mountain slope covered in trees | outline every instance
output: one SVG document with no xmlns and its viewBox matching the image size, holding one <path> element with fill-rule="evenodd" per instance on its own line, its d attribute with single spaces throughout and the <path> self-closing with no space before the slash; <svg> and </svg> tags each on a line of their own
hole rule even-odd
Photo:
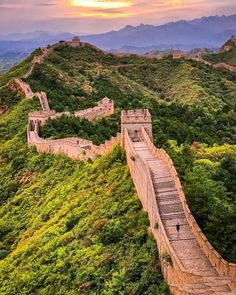
<svg viewBox="0 0 236 295">
<path fill-rule="evenodd" d="M 236 257 L 234 227 L 231 222 L 236 216 L 234 175 L 235 171 L 235 127 L 236 123 L 235 116 L 236 76 L 191 60 L 174 60 L 167 58 L 160 60 L 135 56 L 119 57 L 107 54 L 89 45 L 85 45 L 78 48 L 72 49 L 67 46 L 58 46 L 44 64 L 37 67 L 28 81 L 35 91 L 42 89 L 49 94 L 49 102 L 57 111 L 68 110 L 72 111 L 81 107 L 84 108 L 95 105 L 95 101 L 107 96 L 115 101 L 116 113 L 111 117 L 93 123 L 73 118 L 62 117 L 58 120 L 48 122 L 42 130 L 42 136 L 46 137 L 57 138 L 68 136 L 79 136 L 89 139 L 98 144 L 109 138 L 120 130 L 120 111 L 124 109 L 147 108 L 151 111 L 153 119 L 154 142 L 157 146 L 166 148 L 174 159 L 190 201 L 190 205 L 200 225 L 212 243 L 225 258 L 235 261 Z M 219 227 L 219 235 L 214 232 L 214 227 Z M 195 186 L 193 181 L 200 182 L 200 187 Z M 209 152 L 201 152 L 209 147 Z M 214 152 L 209 156 L 214 145 Z M 198 180 L 200 176 L 206 181 Z M 207 185 L 211 186 L 206 190 Z"/>
<path fill-rule="evenodd" d="M 108 156 L 97 159 L 94 163 L 73 161 L 63 157 L 36 153 L 34 149 L 28 149 L 26 142 L 27 115 L 29 111 L 40 109 L 39 102 L 26 100 L 5 85 L 12 79 L 23 74 L 29 63 L 29 59 L 0 77 L 1 104 L 9 109 L 0 118 L 0 166 L 2 176 L 0 180 L 1 195 L 0 224 L 0 294 L 78 294 L 129 294 L 168 294 L 160 273 L 158 255 L 155 243 L 148 235 L 147 215 L 142 211 L 125 163 L 124 152 L 118 147 Z M 236 217 L 235 192 L 236 173 L 235 118 L 236 77 L 229 73 L 192 61 L 166 59 L 160 60 L 134 56 L 120 57 L 105 53 L 89 45 L 84 44 L 76 49 L 65 45 L 57 46 L 43 64 L 37 65 L 28 81 L 34 91 L 45 91 L 48 95 L 50 107 L 58 111 L 74 111 L 92 106 L 103 97 L 107 96 L 115 101 L 116 111 L 114 115 L 94 123 L 70 117 L 64 117 L 47 123 L 42 130 L 42 136 L 56 138 L 75 135 L 91 139 L 98 144 L 120 130 L 120 113 L 121 109 L 148 108 L 152 112 L 154 140 L 156 145 L 167 150 L 175 163 L 181 178 L 189 204 L 199 224 L 215 248 L 228 260 L 236 263 L 235 232 L 234 221 Z"/>
<path fill-rule="evenodd" d="M 125 164 L 124 153 L 118 146 L 111 154 L 97 160 L 93 163 L 74 161 L 62 156 L 55 156 L 37 153 L 34 149 L 27 149 L 26 136 L 27 115 L 29 111 L 36 110 L 40 107 L 38 101 L 29 101 L 10 91 L 12 99 L 8 112 L 0 117 L 0 171 L 1 175 L 0 182 L 1 193 L 0 198 L 1 205 L 0 214 L 0 294 L 79 294 L 112 294 L 116 293 L 129 294 L 169 294 L 161 274 L 158 253 L 155 242 L 148 232 L 148 220 L 135 193 L 128 170 Z"/>
</svg>

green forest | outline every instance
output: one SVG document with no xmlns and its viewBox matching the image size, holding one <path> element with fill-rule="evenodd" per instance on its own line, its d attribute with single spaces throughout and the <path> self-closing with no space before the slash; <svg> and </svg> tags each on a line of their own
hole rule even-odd
<svg viewBox="0 0 236 295">
<path fill-rule="evenodd" d="M 128 171 L 123 150 L 117 146 L 110 155 L 96 159 L 93 163 L 74 161 L 62 156 L 39 154 L 33 148 L 29 149 L 26 142 L 27 115 L 29 111 L 40 109 L 39 102 L 27 100 L 18 93 L 12 91 L 5 85 L 13 78 L 23 75 L 29 64 L 31 57 L 5 74 L 0 75 L 0 104 L 7 106 L 8 111 L 0 117 L 0 203 L 0 294 L 79 294 L 169 294 L 161 274 L 157 248 L 152 236 L 148 235 L 148 219 L 141 207 Z M 114 115 L 94 122 L 64 116 L 56 120 L 49 120 L 40 132 L 43 138 L 59 138 L 74 136 L 90 139 L 96 144 L 100 144 L 120 131 L 120 113 L 122 109 L 148 108 L 152 115 L 155 146 L 165 148 L 175 163 L 190 207 L 201 228 L 217 251 L 227 260 L 236 262 L 236 153 L 236 75 L 189 60 L 173 60 L 169 57 L 160 60 L 138 56 L 128 56 L 120 57 L 105 53 L 87 44 L 77 48 L 61 45 L 56 47 L 43 64 L 37 65 L 27 82 L 32 86 L 33 91 L 45 91 L 48 96 L 50 107 L 58 112 L 65 111 L 72 112 L 94 106 L 101 99 L 106 96 L 114 100 L 116 110 Z"/>
</svg>

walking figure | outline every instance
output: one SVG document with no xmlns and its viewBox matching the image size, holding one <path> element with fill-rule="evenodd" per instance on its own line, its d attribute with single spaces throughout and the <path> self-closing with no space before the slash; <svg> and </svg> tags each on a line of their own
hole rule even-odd
<svg viewBox="0 0 236 295">
<path fill-rule="evenodd" d="M 180 226 L 179 221 L 176 225 L 177 236 L 179 239 Z"/>
</svg>

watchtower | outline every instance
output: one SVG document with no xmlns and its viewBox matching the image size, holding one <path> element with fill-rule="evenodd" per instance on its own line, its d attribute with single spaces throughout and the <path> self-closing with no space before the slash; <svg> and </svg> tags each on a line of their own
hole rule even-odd
<svg viewBox="0 0 236 295">
<path fill-rule="evenodd" d="M 103 114 L 106 114 L 108 116 L 112 115 L 114 112 L 114 102 L 110 99 L 107 97 L 104 98 L 100 101 L 98 103 L 98 107 L 102 109 L 105 113 Z"/>
<path fill-rule="evenodd" d="M 73 38 L 71 42 L 71 46 L 73 47 L 77 47 L 80 46 L 80 41 L 79 36 L 78 38 L 77 36 Z"/>
<path fill-rule="evenodd" d="M 139 136 L 142 127 L 144 127 L 149 136 L 150 136 L 151 140 L 153 140 L 152 127 L 152 121 L 150 112 L 146 109 L 136 109 L 138 110 L 134 110 L 122 111 L 121 116 L 121 130 L 122 138 L 124 138 L 125 134 L 125 129 L 127 129 L 131 139 L 137 139 Z"/>
</svg>

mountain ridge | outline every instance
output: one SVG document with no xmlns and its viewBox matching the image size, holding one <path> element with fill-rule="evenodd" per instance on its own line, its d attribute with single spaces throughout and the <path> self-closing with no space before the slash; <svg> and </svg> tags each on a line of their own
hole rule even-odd
<svg viewBox="0 0 236 295">
<path fill-rule="evenodd" d="M 214 16 L 204 17 L 188 21 L 184 20 L 173 22 L 169 22 L 158 26 L 141 24 L 138 26 L 127 25 L 119 30 L 96 34 L 81 36 L 81 40 L 95 45 L 101 48 L 112 51 L 117 50 L 122 51 L 122 47 L 132 46 L 139 47 L 151 47 L 155 46 L 163 50 L 170 48 L 184 50 L 190 50 L 197 47 L 214 49 L 218 47 L 231 35 L 236 35 L 236 14 L 228 16 Z M 21 53 L 25 55 L 28 54 L 38 47 L 46 46 L 62 40 L 69 40 L 74 34 L 66 32 L 34 31 L 36 32 L 10 34 L 6 36 L 0 35 L 0 49 L 1 55 L 12 54 L 12 52 Z M 2 71 L 19 61 L 20 57 L 16 59 L 12 59 L 9 55 L 8 66 L 3 65 Z"/>
<path fill-rule="evenodd" d="M 236 34 L 236 14 L 228 16 L 218 16 L 202 17 L 202 18 L 189 21 L 183 20 L 168 23 L 156 26 L 154 25 L 147 25 L 141 24 L 138 26 L 127 26 L 121 29 L 122 30 L 113 31 L 101 34 L 95 34 L 87 36 L 82 36 L 81 40 L 88 42 L 105 49 L 118 49 L 124 46 L 157 46 L 164 45 L 170 47 L 177 43 L 181 50 L 181 46 L 188 46 L 190 50 L 193 43 L 197 47 L 217 47 L 232 34 Z"/>
</svg>

